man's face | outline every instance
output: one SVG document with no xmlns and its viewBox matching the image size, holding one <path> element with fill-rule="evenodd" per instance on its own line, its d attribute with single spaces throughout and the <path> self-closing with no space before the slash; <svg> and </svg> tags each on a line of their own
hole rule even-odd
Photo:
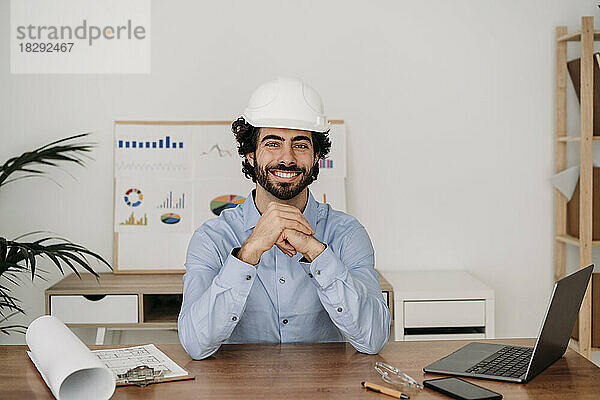
<svg viewBox="0 0 600 400">
<path fill-rule="evenodd" d="M 315 158 L 311 132 L 300 130 L 277 128 L 261 128 L 257 141 L 256 153 L 247 155 L 256 172 L 257 183 L 278 199 L 289 200 L 301 193 L 312 181 L 312 175 L 315 162 Z"/>
</svg>

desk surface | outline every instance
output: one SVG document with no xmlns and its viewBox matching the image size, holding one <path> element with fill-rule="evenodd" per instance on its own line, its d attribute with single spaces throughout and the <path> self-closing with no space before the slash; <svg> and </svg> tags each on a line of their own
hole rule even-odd
<svg viewBox="0 0 600 400">
<path fill-rule="evenodd" d="M 132 387 L 118 387 L 112 399 L 229 399 L 240 398 L 249 399 L 262 398 L 287 399 L 350 399 L 383 400 L 392 398 L 387 396 L 366 391 L 360 387 L 360 382 L 366 380 L 383 384 L 373 366 L 376 361 L 388 362 L 420 381 L 439 377 L 421 372 L 424 366 L 467 343 L 466 341 L 433 341 L 429 342 L 391 342 L 377 355 L 367 355 L 356 352 L 348 343 L 309 344 L 263 344 L 225 345 L 213 356 L 203 361 L 195 361 L 188 357 L 180 345 L 158 345 L 158 347 L 178 363 L 196 376 L 196 380 L 156 384 L 144 388 Z M 600 369 L 569 348 L 563 357 L 527 384 L 517 384 L 468 379 L 485 387 L 503 394 L 505 399 L 598 399 L 600 391 Z M 25 353 L 26 346 L 0 346 L 0 399 L 39 399 L 52 398 L 51 393 Z M 426 389 L 422 391 L 406 390 L 413 399 L 446 399 L 448 398 Z M 533 345 L 533 339 L 513 339 L 509 340 L 488 340 L 488 342 L 527 345 Z M 93 346 L 93 348 L 108 348 L 125 346 Z"/>
<path fill-rule="evenodd" d="M 438 299 L 446 300 L 471 298 L 474 299 L 494 299 L 494 290 L 483 283 L 468 272 L 461 270 L 407 270 L 403 271 L 386 271 L 382 272 L 393 287 L 395 294 L 395 301 L 399 302 L 404 299 L 417 300 L 421 299 L 425 300 Z"/>
<path fill-rule="evenodd" d="M 159 294 L 182 293 L 183 289 L 183 273 L 169 274 L 125 274 L 99 273 L 100 279 L 89 273 L 82 273 L 80 278 L 75 274 L 70 274 L 46 290 L 46 294 L 115 294 L 134 293 Z M 392 285 L 378 272 L 380 284 L 383 291 L 393 291 Z"/>
</svg>

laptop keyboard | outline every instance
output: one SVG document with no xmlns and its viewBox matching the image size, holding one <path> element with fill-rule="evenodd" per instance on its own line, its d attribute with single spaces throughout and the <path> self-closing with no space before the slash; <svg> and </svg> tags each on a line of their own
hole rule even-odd
<svg viewBox="0 0 600 400">
<path fill-rule="evenodd" d="M 527 347 L 509 346 L 505 346 L 495 353 L 464 372 L 485 375 L 508 377 L 518 378 L 525 374 L 534 348 Z"/>
</svg>

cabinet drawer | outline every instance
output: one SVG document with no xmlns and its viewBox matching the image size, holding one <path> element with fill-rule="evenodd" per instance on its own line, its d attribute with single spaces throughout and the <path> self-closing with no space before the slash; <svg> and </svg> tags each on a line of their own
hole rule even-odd
<svg viewBox="0 0 600 400">
<path fill-rule="evenodd" d="M 95 296 L 71 295 L 52 295 L 50 298 L 50 309 L 51 315 L 55 316 L 65 323 L 77 324 L 80 323 L 101 324 L 116 323 L 138 323 L 138 295 L 115 295 Z"/>
<path fill-rule="evenodd" d="M 485 339 L 485 333 L 474 333 L 472 334 L 459 334 L 437 335 L 405 335 L 404 338 L 405 341 L 414 341 L 437 340 L 474 340 Z"/>
<path fill-rule="evenodd" d="M 456 327 L 485 326 L 485 300 L 468 300 L 466 301 L 426 301 L 404 302 L 404 328 L 431 327 Z"/>
</svg>

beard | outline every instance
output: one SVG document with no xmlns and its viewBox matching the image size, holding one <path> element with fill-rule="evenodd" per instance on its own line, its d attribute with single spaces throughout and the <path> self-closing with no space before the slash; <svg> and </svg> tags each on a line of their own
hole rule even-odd
<svg viewBox="0 0 600 400">
<path fill-rule="evenodd" d="M 273 196 L 281 200 L 288 200 L 293 198 L 303 191 L 309 184 L 313 182 L 313 170 L 314 166 L 310 168 L 310 170 L 303 169 L 296 166 L 286 166 L 282 164 L 277 164 L 279 165 L 269 167 L 257 165 L 254 167 L 257 183 L 259 184 Z M 277 182 L 270 172 L 272 170 L 276 170 L 300 172 L 299 179 L 295 182 Z"/>
</svg>

